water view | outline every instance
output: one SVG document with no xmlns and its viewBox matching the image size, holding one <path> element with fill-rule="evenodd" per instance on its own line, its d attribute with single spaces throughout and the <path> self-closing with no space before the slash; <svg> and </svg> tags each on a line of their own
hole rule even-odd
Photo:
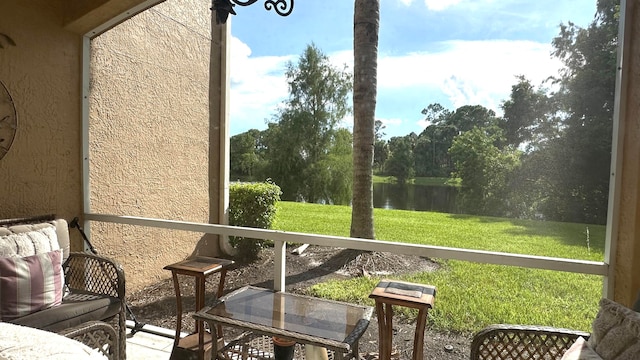
<svg viewBox="0 0 640 360">
<path fill-rule="evenodd" d="M 373 198 L 374 208 L 392 209 L 422 211 L 432 211 L 450 213 L 460 213 L 460 209 L 456 207 L 456 200 L 458 193 L 458 188 L 447 186 L 434 186 L 407 184 L 403 185 L 386 183 L 373 183 Z"/>
</svg>

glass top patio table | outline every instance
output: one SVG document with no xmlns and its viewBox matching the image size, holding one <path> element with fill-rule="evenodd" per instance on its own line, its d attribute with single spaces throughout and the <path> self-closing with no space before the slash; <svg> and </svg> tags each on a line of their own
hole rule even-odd
<svg viewBox="0 0 640 360">
<path fill-rule="evenodd" d="M 245 330 L 249 330 L 268 335 L 287 338 L 302 343 L 324 346 L 340 353 L 357 350 L 357 342 L 368 326 L 372 313 L 373 307 L 357 305 L 288 293 L 276 292 L 271 290 L 248 286 L 237 290 L 217 300 L 214 306 L 199 311 L 193 316 L 197 319 L 224 325 L 230 325 Z"/>
</svg>

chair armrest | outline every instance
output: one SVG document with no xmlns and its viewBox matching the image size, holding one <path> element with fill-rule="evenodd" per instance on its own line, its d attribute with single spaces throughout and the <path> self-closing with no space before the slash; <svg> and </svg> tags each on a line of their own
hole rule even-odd
<svg viewBox="0 0 640 360">
<path fill-rule="evenodd" d="M 65 329 L 57 333 L 59 334 L 82 343 L 93 349 L 97 350 L 111 360 L 119 360 L 119 355 L 118 336 L 115 329 L 107 323 L 100 321 L 90 321 L 71 328 Z"/>
<path fill-rule="evenodd" d="M 68 259 L 63 265 L 65 277 L 65 283 L 72 289 L 76 289 L 116 297 L 122 300 L 123 304 L 125 300 L 125 281 L 124 272 L 120 264 L 108 258 L 98 255 L 74 252 L 70 254 Z"/>
<path fill-rule="evenodd" d="M 590 334 L 586 332 L 558 328 L 539 326 L 505 325 L 491 325 L 475 334 L 471 346 L 471 360 L 540 359 L 560 359 L 578 337 L 589 338 Z"/>
</svg>

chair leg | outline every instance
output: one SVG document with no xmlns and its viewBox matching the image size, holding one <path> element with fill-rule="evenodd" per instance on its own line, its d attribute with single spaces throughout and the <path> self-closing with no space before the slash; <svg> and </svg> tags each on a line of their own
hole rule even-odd
<svg viewBox="0 0 640 360">
<path fill-rule="evenodd" d="M 424 334 L 426 325 L 427 313 L 426 309 L 423 308 L 419 310 L 415 332 L 414 337 L 413 360 L 423 360 L 424 338 Z"/>
<path fill-rule="evenodd" d="M 126 358 L 126 317 L 124 309 L 122 310 L 118 316 L 119 320 L 118 319 L 119 324 L 118 329 L 118 343 L 120 359 L 125 360 Z"/>
</svg>

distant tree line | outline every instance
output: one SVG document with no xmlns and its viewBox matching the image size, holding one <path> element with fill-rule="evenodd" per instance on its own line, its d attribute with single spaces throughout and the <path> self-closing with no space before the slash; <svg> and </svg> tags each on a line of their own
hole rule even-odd
<svg viewBox="0 0 640 360">
<path fill-rule="evenodd" d="M 379 174 L 395 176 L 401 184 L 415 177 L 449 177 L 461 184 L 461 200 L 468 211 L 477 214 L 523 218 L 542 218 L 550 220 L 604 224 L 606 217 L 610 170 L 619 6 L 617 0 L 598 0 L 595 18 L 587 28 L 581 28 L 572 23 L 561 24 L 558 36 L 553 39 L 553 54 L 565 64 L 560 73 L 537 87 L 523 76 L 517 77 L 509 98 L 501 104 L 502 116 L 480 105 L 466 105 L 450 111 L 435 102 L 421 111 L 429 125 L 419 134 L 414 133 L 384 140 L 384 124 L 376 120 L 373 167 Z M 290 64 L 287 73 L 290 84 L 290 98 L 266 131 L 251 130 L 231 138 L 231 176 L 243 179 L 271 179 L 283 189 L 283 199 L 346 204 L 351 196 L 352 137 L 349 131 L 338 126 L 340 119 L 349 112 L 346 101 L 352 79 L 347 71 L 330 66 L 326 57 L 312 44 L 301 57 L 298 66 Z"/>
</svg>

